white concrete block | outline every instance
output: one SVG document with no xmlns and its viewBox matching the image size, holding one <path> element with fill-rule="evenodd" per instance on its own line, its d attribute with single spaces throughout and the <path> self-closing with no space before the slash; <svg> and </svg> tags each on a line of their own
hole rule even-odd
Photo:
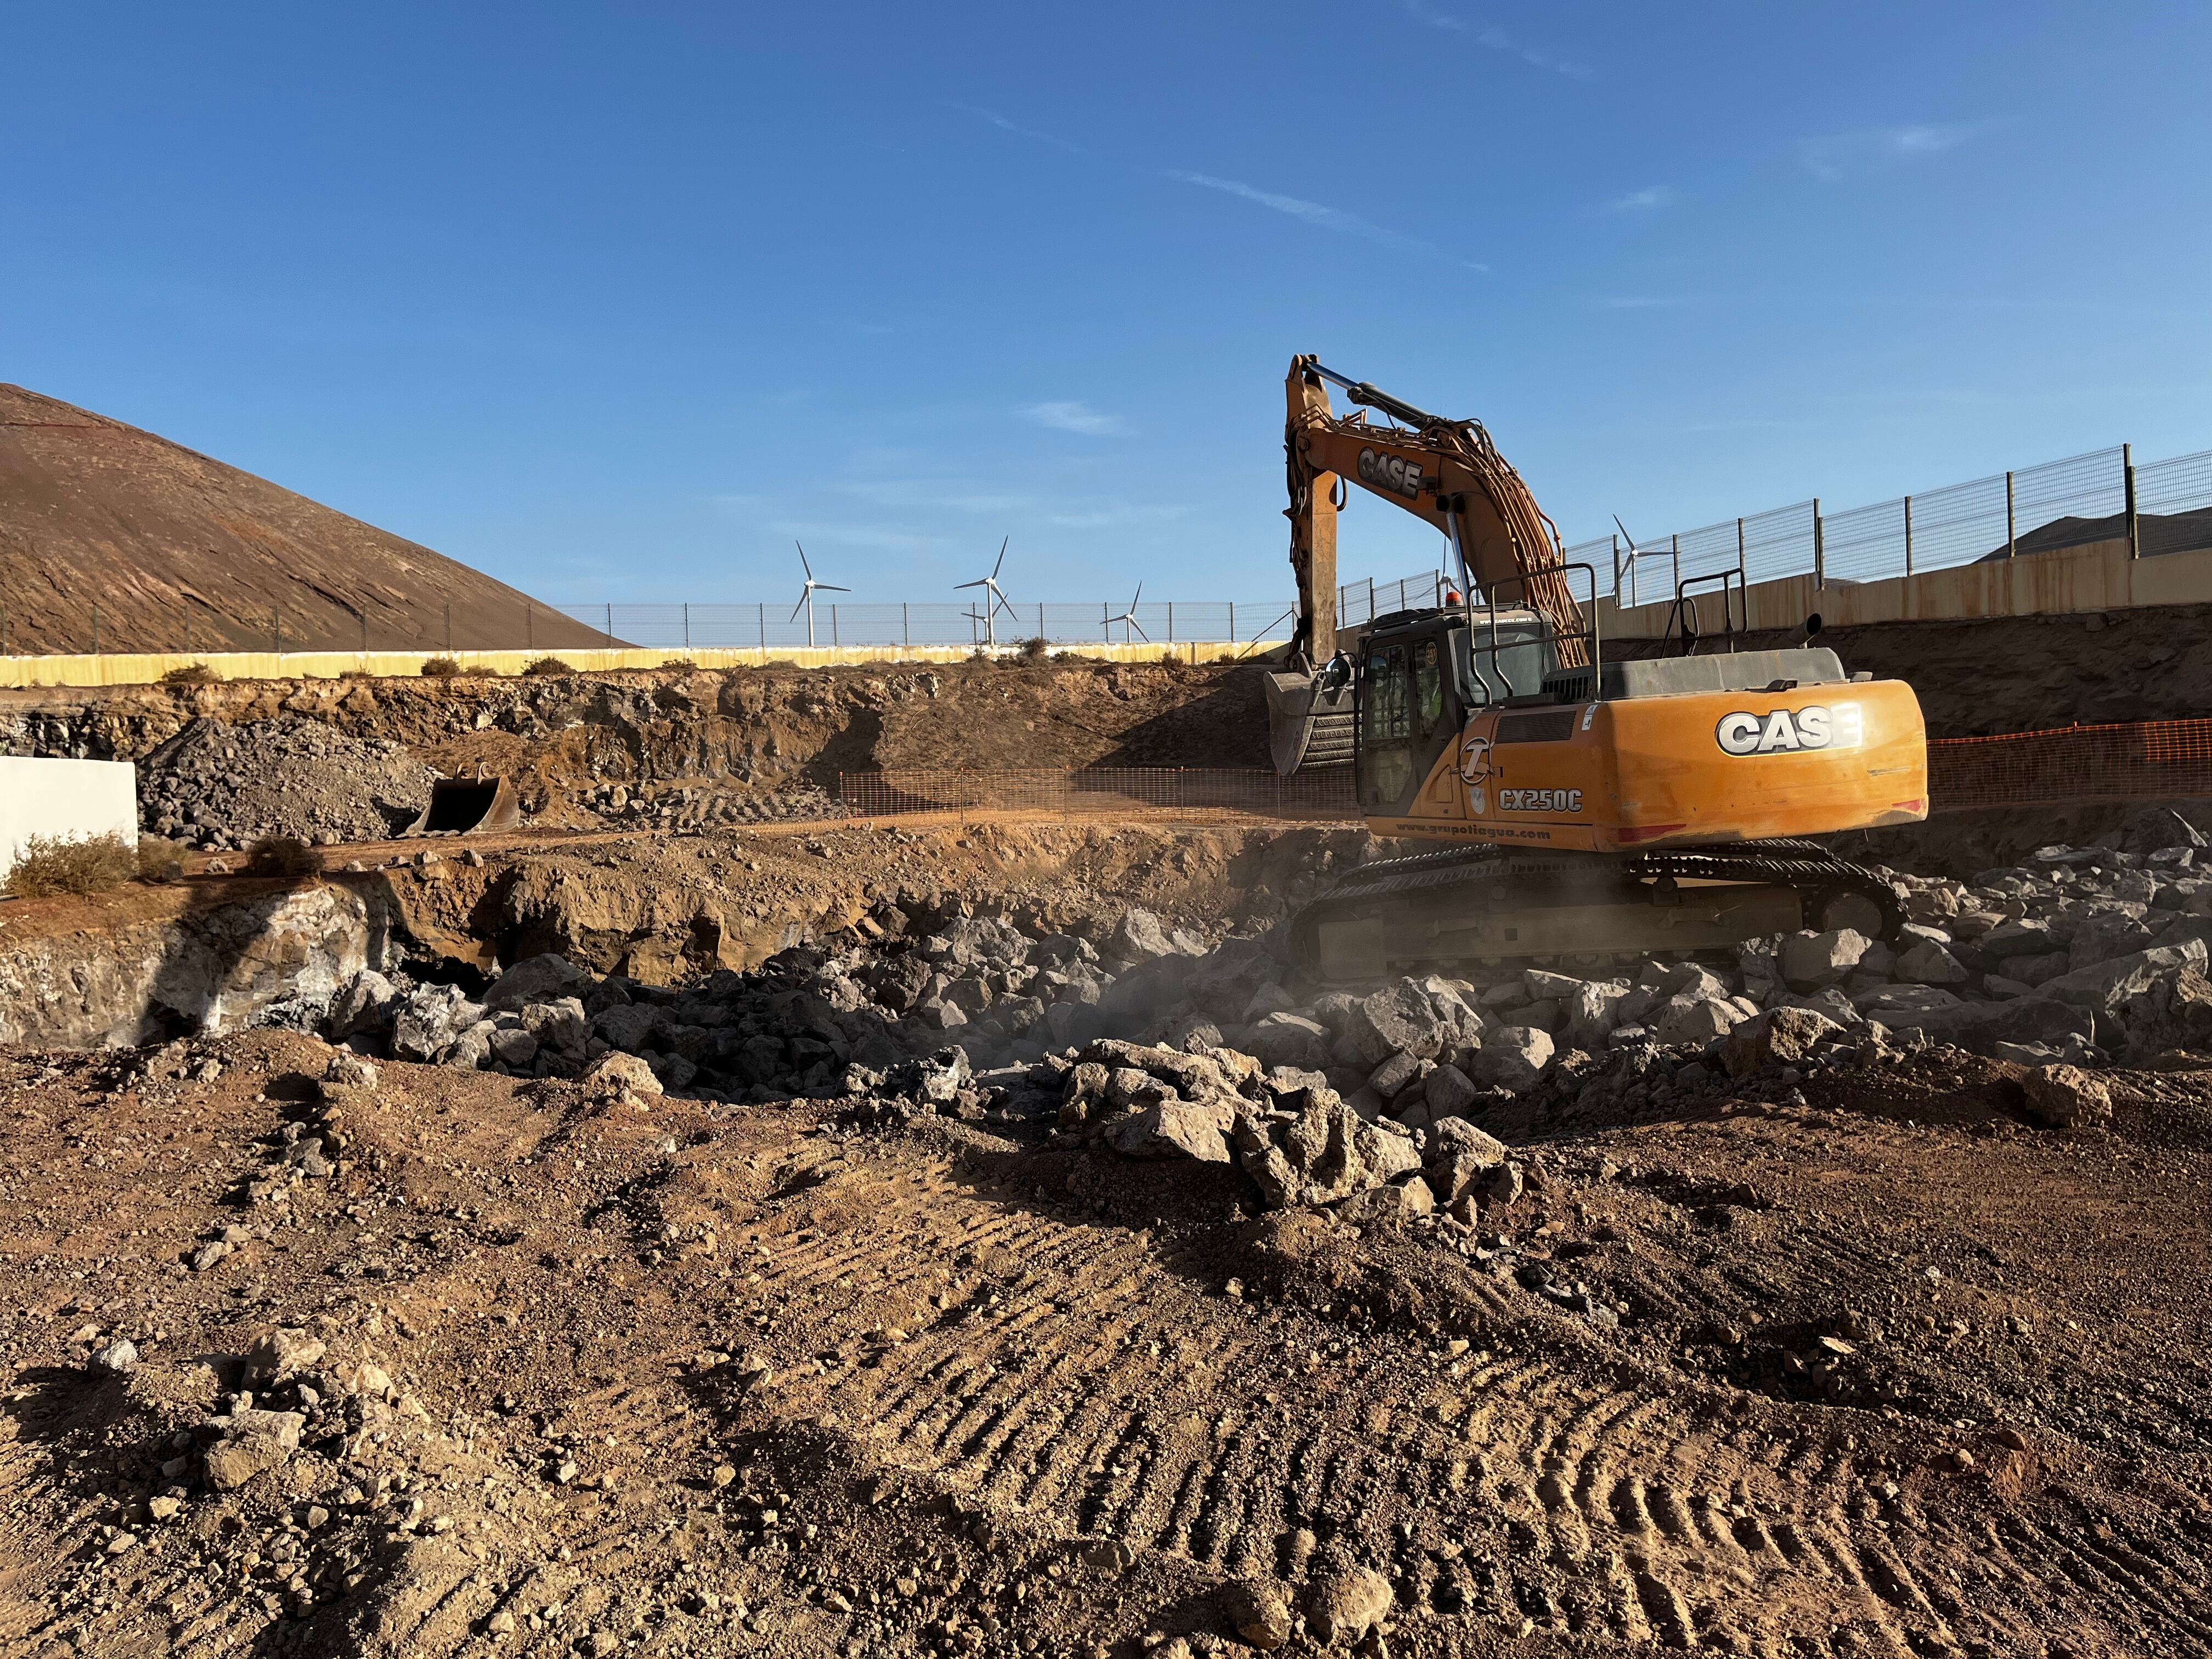
<svg viewBox="0 0 2212 1659">
<path fill-rule="evenodd" d="M 0 879 L 3 879 L 32 836 L 80 840 L 112 833 L 134 847 L 138 837 L 135 765 L 130 763 L 0 756 Z"/>
</svg>

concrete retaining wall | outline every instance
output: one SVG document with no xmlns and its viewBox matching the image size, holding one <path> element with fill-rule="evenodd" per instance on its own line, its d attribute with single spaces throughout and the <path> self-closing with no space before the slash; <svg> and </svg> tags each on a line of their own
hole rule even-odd
<svg viewBox="0 0 2212 1659">
<path fill-rule="evenodd" d="M 135 846 L 138 830 L 134 764 L 126 762 L 0 757 L 0 878 L 4 878 L 30 838 L 39 836 L 76 841 L 112 833 Z"/>
<path fill-rule="evenodd" d="M 416 676 L 435 651 L 406 652 L 152 653 L 0 657 L 0 687 L 117 686 L 154 684 L 173 669 L 204 664 L 222 679 L 336 678 L 350 672 L 381 678 Z M 813 667 L 889 663 L 954 663 L 969 660 L 976 647 L 964 646 L 905 647 L 857 645 L 849 647 L 643 648 L 541 651 L 456 651 L 450 655 L 465 669 L 481 674 L 516 675 L 531 662 L 551 653 L 579 672 L 655 669 L 678 660 L 711 670 L 775 665 Z M 1273 647 L 1268 642 L 1179 641 L 1127 644 L 1076 643 L 1052 647 L 1094 660 L 1135 663 L 1158 661 L 1170 650 L 1185 661 L 1212 662 L 1225 656 L 1260 658 Z M 1001 647 L 1001 658 L 1018 655 L 1018 647 Z"/>
<path fill-rule="evenodd" d="M 2212 549 L 2131 560 L 2123 539 L 2009 559 L 1952 567 L 1879 581 L 1816 583 L 1809 574 L 1750 585 L 1745 591 L 1751 630 L 1792 629 L 1817 611 L 1829 627 L 1922 620 L 1957 620 L 2091 612 L 2165 605 L 2212 603 Z M 1599 615 L 1606 637 L 1660 638 L 1667 630 L 1671 599 L 1626 608 L 1601 599 Z M 1722 614 L 1717 588 L 1698 589 L 1699 614 L 1705 632 L 1714 632 Z"/>
</svg>

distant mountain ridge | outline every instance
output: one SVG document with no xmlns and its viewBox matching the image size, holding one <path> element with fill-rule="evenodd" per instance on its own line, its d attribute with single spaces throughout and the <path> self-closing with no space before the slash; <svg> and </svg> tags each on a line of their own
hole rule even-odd
<svg viewBox="0 0 2212 1659">
<path fill-rule="evenodd" d="M 280 632 L 284 650 L 362 648 L 385 650 L 439 650 L 454 648 L 581 647 L 605 641 L 599 632 L 459 562 L 155 434 L 17 386 L 0 382 L 0 637 L 9 653 L 89 651 L 96 645 L 104 651 L 269 650 Z"/>
</svg>

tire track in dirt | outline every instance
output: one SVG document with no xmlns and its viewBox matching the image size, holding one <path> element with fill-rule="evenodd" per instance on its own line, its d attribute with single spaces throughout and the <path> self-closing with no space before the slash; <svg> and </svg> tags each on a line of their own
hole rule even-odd
<svg viewBox="0 0 2212 1659">
<path fill-rule="evenodd" d="M 1382 1564 L 1410 1604 L 1435 1617 L 1524 1617 L 1616 1640 L 1746 1651 L 1924 1654 L 2013 1649 L 2038 1629 L 2106 1630 L 2124 1644 L 2157 1630 L 2212 1652 L 2197 1607 L 2196 1557 L 2171 1555 L 2175 1542 L 2037 1530 L 1991 1566 L 1991 1542 L 1920 1504 L 1869 1496 L 1866 1456 L 1899 1451 L 1899 1431 L 1863 1415 L 1735 1394 L 1624 1365 L 1578 1329 L 1528 1352 L 1486 1352 L 1454 1365 L 1436 1343 L 1386 1329 L 1332 1355 L 1335 1328 L 1298 1306 L 1211 1295 L 1199 1266 L 1213 1255 L 969 1184 L 946 1164 L 865 1181 L 870 1224 L 856 1235 L 787 1249 L 761 1267 L 768 1292 L 817 1291 L 862 1266 L 886 1234 L 925 1242 L 927 1250 L 874 1287 L 884 1298 L 922 1290 L 954 1261 L 952 1294 L 927 1328 L 780 1396 L 779 1413 L 856 1424 L 884 1466 L 946 1482 L 971 1502 L 1233 1572 L 1297 1570 L 1312 1540 Z M 1871 1271 L 1887 1258 L 1838 1239 L 1837 1260 Z M 1525 1324 L 1498 1328 L 1496 1340 L 1526 1348 Z"/>
</svg>

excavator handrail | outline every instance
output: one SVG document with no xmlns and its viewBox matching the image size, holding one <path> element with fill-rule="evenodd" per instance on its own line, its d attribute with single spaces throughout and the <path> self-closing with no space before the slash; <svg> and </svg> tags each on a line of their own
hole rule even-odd
<svg viewBox="0 0 2212 1659">
<path fill-rule="evenodd" d="M 1511 692 L 1511 685 L 1498 654 L 1503 648 L 1498 639 L 1498 589 L 1518 584 L 1524 593 L 1520 604 L 1506 607 L 1540 618 L 1549 631 L 1555 648 L 1561 639 L 1573 639 L 1587 643 L 1589 660 L 1586 665 L 1562 664 L 1552 672 L 1575 672 L 1587 674 L 1593 697 L 1601 681 L 1602 657 L 1601 618 L 1596 601 L 1596 568 L 1588 562 L 1575 562 L 1501 579 L 1482 590 L 1484 606 L 1488 617 L 1490 642 L 1486 648 L 1470 641 L 1474 651 L 1489 650 L 1492 671 Z M 1533 577 L 1555 575 L 1564 581 L 1570 571 L 1583 571 L 1590 581 L 1591 602 L 1580 612 L 1587 620 L 1585 627 L 1570 633 L 1559 629 L 1555 620 L 1526 598 L 1527 585 Z M 1468 608 L 1472 623 L 1472 595 Z"/>
</svg>

